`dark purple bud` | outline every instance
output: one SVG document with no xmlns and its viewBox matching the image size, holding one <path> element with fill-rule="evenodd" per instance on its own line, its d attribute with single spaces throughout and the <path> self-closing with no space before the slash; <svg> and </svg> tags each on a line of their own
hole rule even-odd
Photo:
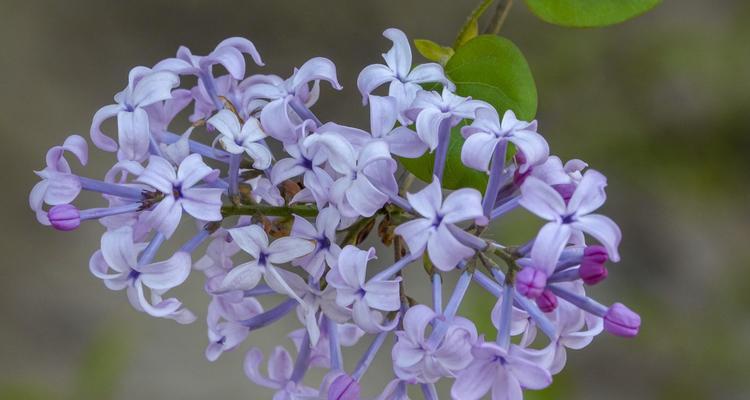
<svg viewBox="0 0 750 400">
<path fill-rule="evenodd" d="M 348 375 L 343 374 L 335 378 L 330 387 L 328 393 L 328 400 L 360 400 L 360 387 L 359 383 Z"/>
<path fill-rule="evenodd" d="M 558 304 L 557 296 L 553 294 L 550 290 L 545 289 L 540 296 L 536 298 L 536 303 L 541 310 L 546 313 L 552 312 L 557 308 Z"/>
<path fill-rule="evenodd" d="M 81 222 L 79 210 L 74 206 L 70 204 L 54 205 L 48 212 L 48 217 L 52 226 L 56 229 L 62 231 L 72 231 L 79 227 Z"/>
<path fill-rule="evenodd" d="M 603 246 L 597 245 L 593 245 L 585 248 L 584 253 L 579 270 L 579 274 L 583 281 L 588 285 L 593 285 L 605 279 L 608 275 L 608 271 L 604 265 L 608 260 L 607 251 Z"/>
<path fill-rule="evenodd" d="M 563 198 L 566 203 L 569 201 L 576 189 L 576 184 L 572 183 L 562 184 L 553 185 L 553 187 Z"/>
<path fill-rule="evenodd" d="M 604 329 L 614 335 L 625 337 L 633 337 L 638 334 L 641 322 L 640 316 L 621 303 L 615 303 L 608 309 L 604 319 Z"/>
<path fill-rule="evenodd" d="M 545 288 L 547 279 L 546 273 L 538 269 L 531 267 L 526 267 L 519 272 L 516 276 L 516 290 L 521 294 L 531 299 L 535 299 L 541 295 Z"/>
</svg>

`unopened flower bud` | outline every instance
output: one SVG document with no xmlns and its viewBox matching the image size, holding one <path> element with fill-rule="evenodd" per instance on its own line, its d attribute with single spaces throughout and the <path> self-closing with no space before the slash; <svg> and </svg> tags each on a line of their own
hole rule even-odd
<svg viewBox="0 0 750 400">
<path fill-rule="evenodd" d="M 641 322 L 640 316 L 621 303 L 615 303 L 608 309 L 604 319 L 604 329 L 612 334 L 623 337 L 633 337 L 638 334 Z"/>
<path fill-rule="evenodd" d="M 584 255 L 579 268 L 579 274 L 582 280 L 588 285 L 593 285 L 605 279 L 608 275 L 608 271 L 604 265 L 608 260 L 607 251 L 603 246 L 597 245 L 587 246 L 584 251 Z"/>
<path fill-rule="evenodd" d="M 77 208 L 70 204 L 54 205 L 48 212 L 48 217 L 51 224 L 55 229 L 62 231 L 70 231 L 74 230 L 80 226 L 80 214 Z"/>
<path fill-rule="evenodd" d="M 348 375 L 343 374 L 335 378 L 330 387 L 328 393 L 328 400 L 360 400 L 360 387 L 359 383 Z"/>
<path fill-rule="evenodd" d="M 547 277 L 546 273 L 538 269 L 531 267 L 526 267 L 519 272 L 516 276 L 516 290 L 521 294 L 531 299 L 535 299 L 541 295 L 546 285 Z"/>
<path fill-rule="evenodd" d="M 545 289 L 540 296 L 536 298 L 536 303 L 540 310 L 546 313 L 552 312 L 557 308 L 558 304 L 557 296 L 553 294 L 550 290 Z"/>
</svg>

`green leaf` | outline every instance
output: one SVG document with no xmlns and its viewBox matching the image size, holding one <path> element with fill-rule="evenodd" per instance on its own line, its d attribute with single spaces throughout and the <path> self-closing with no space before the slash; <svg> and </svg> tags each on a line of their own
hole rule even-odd
<svg viewBox="0 0 750 400">
<path fill-rule="evenodd" d="M 485 173 L 465 167 L 461 161 L 461 149 L 465 140 L 460 133 L 460 128 L 466 124 L 462 123 L 452 129 L 451 134 L 451 141 L 448 150 L 446 160 L 446 166 L 442 182 L 445 189 L 456 189 L 466 187 L 474 188 L 478 190 L 483 191 L 487 183 L 487 176 Z M 434 153 L 428 153 L 417 159 L 400 158 L 400 161 L 408 171 L 424 182 L 432 182 L 433 176 L 434 157 Z"/>
<path fill-rule="evenodd" d="M 437 62 L 444 66 L 453 55 L 454 51 L 452 48 L 440 45 L 430 40 L 422 39 L 415 39 L 414 42 L 416 48 L 422 56 L 429 60 Z"/>
<path fill-rule="evenodd" d="M 502 37 L 491 35 L 480 35 L 460 47 L 446 65 L 445 69 L 448 76 L 456 85 L 456 94 L 486 101 L 496 108 L 501 116 L 508 109 L 512 109 L 520 119 L 532 120 L 536 114 L 537 100 L 536 88 L 528 65 L 520 50 L 510 41 Z M 443 179 L 443 187 L 449 189 L 468 187 L 484 190 L 487 182 L 487 176 L 484 172 L 471 169 L 462 164 L 460 155 L 464 140 L 460 133 L 460 126 L 452 129 L 450 146 L 447 155 L 445 173 Z M 435 154 L 427 154 L 418 159 L 400 159 L 406 169 L 424 182 L 431 182 Z"/>
<path fill-rule="evenodd" d="M 616 24 L 638 16 L 655 7 L 662 0 L 525 0 L 531 11 L 544 21 L 561 26 L 581 28 L 590 27 L 598 27 Z"/>
<path fill-rule="evenodd" d="M 501 116 L 506 109 L 512 109 L 519 118 L 531 121 L 536 114 L 537 102 L 536 87 L 529 66 L 520 50 L 510 40 L 494 35 L 480 35 L 458 48 L 445 67 L 446 72 L 449 77 L 456 85 L 456 92 L 460 95 L 486 101 L 495 107 Z"/>
<path fill-rule="evenodd" d="M 457 49 L 464 44 L 478 35 L 479 31 L 478 25 L 479 19 L 487 9 L 493 2 L 495 0 L 482 0 L 480 4 L 474 9 L 460 30 L 454 43 L 454 49 Z"/>
</svg>

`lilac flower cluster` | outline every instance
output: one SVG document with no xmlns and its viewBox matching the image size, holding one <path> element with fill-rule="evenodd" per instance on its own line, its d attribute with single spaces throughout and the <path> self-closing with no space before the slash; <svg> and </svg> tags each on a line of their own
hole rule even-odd
<svg viewBox="0 0 750 400">
<path fill-rule="evenodd" d="M 201 272 L 210 301 L 206 316 L 209 342 L 204 355 L 212 361 L 243 344 L 251 333 L 295 312 L 302 328 L 288 334 L 297 356 L 280 345 L 269 354 L 267 375 L 260 371 L 264 353 L 255 347 L 248 350 L 243 368 L 251 382 L 278 391 L 274 399 L 359 399 L 362 378 L 381 347 L 392 337 L 393 378 L 378 399 L 406 399 L 408 385 L 417 385 L 427 399 L 437 399 L 436 381 L 453 379 L 451 394 L 456 399 L 478 399 L 490 392 L 493 399 L 522 399 L 522 389 L 543 389 L 564 366 L 568 349 L 583 349 L 602 331 L 625 337 L 637 335 L 641 318 L 619 302 L 607 307 L 587 296 L 585 288 L 607 278 L 606 261 L 619 261 L 620 230 L 612 220 L 595 212 L 605 201 L 606 178 L 578 159 L 562 163 L 537 131 L 537 121 L 520 121 L 510 109 L 501 115 L 489 103 L 459 96 L 439 64 L 412 65 L 411 48 L 403 32 L 390 28 L 383 34 L 394 43 L 381 64 L 366 66 L 356 84 L 371 114 L 369 131 L 320 120 L 310 110 L 319 98 L 321 80 L 340 90 L 333 62 L 321 57 L 307 61 L 287 78 L 258 74 L 246 77 L 246 55 L 258 66 L 264 65 L 254 45 L 244 38 L 228 38 L 206 56 L 198 56 L 181 46 L 175 58 L 131 70 L 126 88 L 94 115 L 90 136 L 97 149 L 116 154 L 117 161 L 101 180 L 77 175 L 68 163 L 71 156 L 84 166 L 88 157 L 86 140 L 76 134 L 49 150 L 29 200 L 39 222 L 63 231 L 75 230 L 85 220 L 97 220 L 107 229 L 90 261 L 90 272 L 112 290 L 125 290 L 133 308 L 153 316 L 190 324 L 197 318 L 180 300 L 166 293 Z M 488 174 L 485 192 L 465 187 L 446 194 L 441 185 L 452 128 L 461 123 L 465 141 L 460 153 L 464 166 Z M 491 222 L 520 207 L 548 221 L 527 244 L 507 246 L 483 236 Z M 484 339 L 470 319 L 458 315 L 460 304 L 472 282 L 499 298 L 489 316 L 497 329 L 496 340 Z M 415 158 L 434 152 L 434 179 L 419 190 L 409 190 L 414 179 L 399 166 L 399 158 Z M 420 304 L 408 295 L 402 269 L 423 263 L 432 292 L 430 304 Z M 167 258 L 159 258 L 160 248 L 186 221 L 198 231 Z M 385 246 L 393 246 L 394 261 L 378 269 L 375 248 L 363 244 L 373 230 Z M 351 347 L 368 335 L 371 345 L 355 364 L 345 366 L 342 347 Z M 80 209 L 73 204 L 82 191 L 99 193 L 108 204 L 103 208 Z M 310 367 L 330 370 L 320 386 L 304 381 Z M 189 114 L 190 127 L 180 135 L 169 131 L 178 116 Z M 451 293 L 443 295 L 443 277 L 453 272 L 459 278 Z M 118 124 L 114 136 L 103 132 L 102 123 L 113 117 Z M 182 78 L 197 77 L 193 88 L 178 88 Z M 439 83 L 442 92 L 423 90 L 423 83 Z M 371 94 L 387 84 L 387 97 Z M 586 234 L 598 243 L 587 245 Z"/>
</svg>

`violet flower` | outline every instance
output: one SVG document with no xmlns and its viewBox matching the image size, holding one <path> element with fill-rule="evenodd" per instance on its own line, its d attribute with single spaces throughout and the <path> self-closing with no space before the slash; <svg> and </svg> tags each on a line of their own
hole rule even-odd
<svg viewBox="0 0 750 400">
<path fill-rule="evenodd" d="M 435 178 L 432 183 L 415 194 L 407 193 L 409 203 L 422 217 L 402 224 L 395 228 L 395 233 L 404 239 L 412 254 L 420 254 L 427 250 L 430 259 L 436 267 L 443 271 L 448 271 L 454 268 L 460 261 L 469 257 L 474 254 L 474 250 L 459 241 L 450 230 L 449 225 L 464 221 L 483 218 L 480 193 L 474 189 L 460 189 L 453 192 L 443 200 L 440 182 Z"/>
<path fill-rule="evenodd" d="M 327 282 L 336 289 L 336 301 L 338 305 L 345 307 L 351 306 L 353 321 L 366 332 L 375 333 L 392 329 L 395 325 L 396 319 L 390 323 L 383 324 L 383 316 L 379 311 L 396 311 L 400 308 L 399 285 L 400 278 L 392 280 L 374 280 L 366 281 L 366 272 L 368 261 L 376 257 L 374 249 L 367 251 L 362 250 L 350 245 L 342 249 L 337 263 L 326 276 Z"/>
<path fill-rule="evenodd" d="M 138 261 L 138 255 L 146 248 L 145 244 L 133 244 L 133 230 L 129 227 L 123 227 L 116 230 L 106 232 L 101 238 L 101 249 L 93 254 L 90 261 L 90 270 L 93 275 L 103 280 L 105 286 L 112 290 L 127 290 L 128 299 L 133 307 L 155 317 L 171 318 L 177 316 L 181 311 L 182 303 L 175 298 L 161 300 L 161 295 L 168 290 L 182 284 L 188 277 L 191 267 L 191 257 L 186 252 L 178 252 L 165 261 L 153 263 L 149 262 L 144 263 Z M 146 299 L 144 286 L 151 290 L 153 303 Z M 193 318 L 177 322 L 192 322 Z"/>
<path fill-rule="evenodd" d="M 415 381 L 421 383 L 433 383 L 444 377 L 454 377 L 472 362 L 471 349 L 477 339 L 476 328 L 472 322 L 462 317 L 455 317 L 449 322 L 450 326 L 445 333 L 444 338 L 435 345 L 425 337 L 426 329 L 431 322 L 440 316 L 429 308 L 423 305 L 416 305 L 407 311 L 403 320 L 403 330 L 396 332 L 397 341 L 392 350 L 392 357 L 394 365 L 394 371 L 399 378 L 408 381 Z"/>
<path fill-rule="evenodd" d="M 591 213 L 602 205 L 606 198 L 604 190 L 606 183 L 606 178 L 598 172 L 593 170 L 587 170 L 567 205 L 560 194 L 551 187 L 537 178 L 529 177 L 521 187 L 522 196 L 519 203 L 528 210 L 550 222 L 543 226 L 538 234 L 531 251 L 531 257 L 535 266 L 545 272 L 549 276 L 553 271 L 563 249 L 573 233 L 582 231 L 593 236 L 605 247 L 610 258 L 614 261 L 619 261 L 619 255 L 617 249 L 621 236 L 620 229 L 612 220 L 605 216 Z"/>
<path fill-rule="evenodd" d="M 215 127 L 221 134 L 217 139 L 229 153 L 236 155 L 245 153 L 254 160 L 253 167 L 260 170 L 265 170 L 270 166 L 272 159 L 272 155 L 269 149 L 265 145 L 258 143 L 264 139 L 266 135 L 260 127 L 258 120 L 251 117 L 242 124 L 234 113 L 228 110 L 221 110 L 208 120 L 207 123 Z"/>
<path fill-rule="evenodd" d="M 203 162 L 201 156 L 197 154 L 193 154 L 183 160 L 177 169 L 166 160 L 157 156 L 151 156 L 148 165 L 137 179 L 138 182 L 146 184 L 161 192 L 164 196 L 159 203 L 148 216 L 148 222 L 168 238 L 174 233 L 180 221 L 183 210 L 195 218 L 205 221 L 217 221 L 223 219 L 220 212 L 223 189 L 213 188 L 203 188 L 195 187 L 200 181 L 214 177 L 216 172 Z"/>
<path fill-rule="evenodd" d="M 144 107 L 171 98 L 171 90 L 179 85 L 179 77 L 174 73 L 167 71 L 154 71 L 145 67 L 135 67 L 130 71 L 128 86 L 114 97 L 116 104 L 105 106 L 98 110 L 93 118 L 90 132 L 93 143 L 102 150 L 111 152 L 118 151 L 118 160 L 130 160 L 141 161 L 146 158 L 151 141 L 149 116 Z M 118 135 L 117 142 L 102 133 L 100 127 L 103 121 L 117 115 Z"/>
<path fill-rule="evenodd" d="M 461 133 L 466 139 L 461 152 L 461 160 L 467 166 L 482 171 L 489 172 L 490 162 L 497 146 L 502 143 L 509 142 L 513 143 L 524 156 L 525 162 L 519 169 L 519 173 L 523 173 L 530 167 L 542 163 L 547 159 L 549 152 L 548 144 L 541 135 L 536 132 L 537 121 L 527 122 L 518 120 L 512 110 L 506 110 L 501 123 L 497 111 L 493 108 L 481 108 L 476 111 L 476 117 L 471 125 L 462 128 Z"/>
<path fill-rule="evenodd" d="M 412 69 L 412 54 L 408 39 L 402 31 L 394 28 L 384 30 L 383 35 L 393 42 L 393 47 L 382 55 L 387 65 L 377 64 L 369 65 L 362 70 L 357 80 L 357 86 L 363 98 L 363 104 L 367 104 L 368 97 L 372 91 L 384 84 L 389 83 L 388 95 L 395 98 L 400 112 L 404 111 L 410 106 L 417 94 L 422 89 L 420 83 L 431 82 L 441 83 L 451 90 L 455 90 L 455 85 L 446 78 L 443 68 L 439 64 L 433 63 L 421 64 Z M 406 118 L 401 113 L 398 118 L 403 124 L 407 122 Z"/>
</svg>

